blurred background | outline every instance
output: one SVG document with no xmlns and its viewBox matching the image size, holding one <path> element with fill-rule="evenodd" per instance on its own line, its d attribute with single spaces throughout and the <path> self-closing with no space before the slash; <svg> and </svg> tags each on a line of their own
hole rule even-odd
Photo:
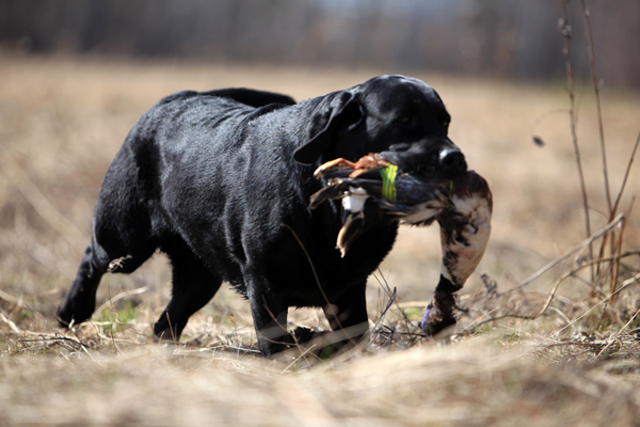
<svg viewBox="0 0 640 427">
<path fill-rule="evenodd" d="M 90 238 L 93 209 L 104 173 L 134 122 L 159 99 L 177 90 L 243 86 L 285 93 L 299 100 L 346 88 L 380 74 L 400 73 L 423 79 L 439 92 L 453 118 L 449 135 L 465 154 L 471 167 L 487 178 L 494 194 L 495 205 L 492 237 L 483 262 L 464 288 L 463 294 L 482 288 L 480 273 L 488 273 L 502 288 L 511 287 L 586 238 L 584 214 L 568 116 L 569 100 L 559 21 L 562 15 L 561 0 L 309 0 L 201 0 L 0 0 L 0 290 L 19 296 L 45 295 L 35 310 L 46 328 L 53 327 L 53 313 L 73 278 L 83 250 Z M 611 194 L 617 196 L 640 125 L 640 49 L 640 0 L 588 1 L 602 100 Z M 582 3 L 574 0 L 568 4 L 579 138 L 591 213 L 592 233 L 609 221 L 603 181 L 597 110 L 593 93 Z M 439 274 L 440 252 L 438 228 L 403 228 L 396 246 L 381 268 L 380 275 L 398 290 L 400 301 L 428 301 Z M 111 294 L 149 286 L 143 298 L 152 309 L 146 319 L 152 323 L 169 297 L 170 272 L 162 255 L 132 276 L 109 275 L 99 294 L 99 305 Z M 640 222 L 631 207 L 640 182 L 637 168 L 633 169 L 618 209 L 631 214 L 624 230 L 625 251 L 640 251 Z M 204 310 L 205 317 L 233 308 L 250 325 L 246 304 L 232 294 Z M 622 278 L 639 269 L 637 256 L 627 256 Z M 547 293 L 555 276 L 535 282 L 534 289 Z M 575 292 L 584 296 L 585 285 L 579 283 Z"/>
<path fill-rule="evenodd" d="M 406 70 L 427 70 L 466 75 L 477 75 L 524 80 L 555 80 L 564 78 L 564 68 L 557 25 L 561 15 L 559 0 L 428 0 L 315 0 L 311 1 L 279 0 L 264 1 L 254 0 L 114 0 L 110 1 L 92 0 L 0 0 L 0 49 L 11 52 L 30 53 L 55 53 L 155 58 L 173 58 L 222 62 L 354 67 L 382 67 Z M 636 0 L 590 1 L 591 15 L 599 75 L 608 85 L 640 86 L 640 56 L 637 52 L 640 38 L 640 3 Z M 570 19 L 574 40 L 584 40 L 585 33 L 579 0 L 569 3 Z M 574 51 L 572 59 L 576 76 L 589 76 L 589 62 L 586 49 Z"/>
<path fill-rule="evenodd" d="M 585 218 L 569 116 L 570 102 L 559 23 L 562 0 L 0 0 L 0 425 L 334 425 L 364 426 L 433 425 L 637 425 L 640 405 L 638 333 L 640 329 L 640 217 L 635 199 L 640 192 L 640 168 L 636 159 L 617 210 L 628 216 L 625 225 L 594 245 L 594 257 L 605 266 L 592 276 L 588 250 L 579 251 L 515 292 L 508 291 L 585 240 Z M 378 75 L 400 73 L 424 80 L 438 91 L 452 116 L 449 136 L 462 149 L 470 166 L 487 179 L 494 196 L 493 234 L 482 262 L 461 291 L 458 333 L 481 333 L 452 346 L 433 345 L 429 339 L 396 331 L 415 331 L 439 277 L 441 258 L 438 227 L 402 227 L 395 247 L 368 285 L 369 320 L 377 323 L 372 351 L 423 347 L 370 358 L 339 360 L 306 372 L 306 360 L 294 365 L 255 364 L 235 351 L 256 344 L 249 305 L 227 286 L 188 322 L 182 344 L 174 349 L 151 345 L 152 326 L 170 298 L 171 269 L 165 256 L 157 255 L 131 275 L 106 274 L 100 287 L 94 318 L 70 331 L 59 329 L 54 315 L 71 283 L 90 237 L 93 211 L 104 173 L 136 120 L 162 97 L 182 89 L 204 90 L 241 86 L 286 93 L 299 100 L 346 88 Z M 584 0 L 589 6 L 600 92 L 611 197 L 617 199 L 640 127 L 640 0 Z M 592 234 L 610 221 L 604 182 L 598 111 L 592 84 L 582 0 L 568 2 L 578 144 L 584 171 Z M 290 310 L 290 329 L 301 326 L 327 331 L 321 310 Z M 397 305 L 386 310 L 389 299 L 381 283 L 397 289 Z M 629 285 L 617 298 L 595 307 L 623 284 Z M 498 283 L 494 292 L 480 280 L 482 272 Z M 525 342 L 522 357 L 505 349 Z M 36 361 L 31 355 L 53 356 Z"/>
</svg>

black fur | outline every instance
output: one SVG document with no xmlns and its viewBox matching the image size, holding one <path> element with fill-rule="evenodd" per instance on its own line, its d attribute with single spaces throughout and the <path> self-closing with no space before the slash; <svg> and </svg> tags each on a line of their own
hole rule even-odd
<svg viewBox="0 0 640 427">
<path fill-rule="evenodd" d="M 107 172 L 96 205 L 92 242 L 86 249 L 78 274 L 57 314 L 62 325 L 89 319 L 95 308 L 95 295 L 101 277 L 106 271 L 131 273 L 159 248 L 169 256 L 173 267 L 173 295 L 153 330 L 157 337 L 177 340 L 190 317 L 213 297 L 223 281 L 228 281 L 248 298 L 262 353 L 266 356 L 285 349 L 291 338 L 286 330 L 288 306 L 322 306 L 333 330 L 349 328 L 352 336 L 359 337 L 369 330 L 364 287 L 367 279 L 391 249 L 397 234 L 397 223 L 377 222 L 355 242 L 344 259 L 334 245 L 341 222 L 341 204 L 332 200 L 311 211 L 308 207 L 309 197 L 323 185 L 311 176 L 315 166 L 340 156 L 354 161 L 370 152 L 381 152 L 406 171 L 434 175 L 454 175 L 465 170 L 464 158 L 446 135 L 450 117 L 436 92 L 420 81 L 399 76 L 382 76 L 351 88 L 297 103 L 287 96 L 244 89 L 227 89 L 202 93 L 181 91 L 160 101 L 137 121 Z M 301 246 L 307 250 L 311 264 Z"/>
</svg>

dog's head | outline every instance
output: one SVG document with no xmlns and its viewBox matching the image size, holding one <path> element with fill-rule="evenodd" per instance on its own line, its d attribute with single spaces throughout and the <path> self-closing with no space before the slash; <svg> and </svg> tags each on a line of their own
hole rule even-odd
<svg viewBox="0 0 640 427">
<path fill-rule="evenodd" d="M 463 154 L 447 136 L 450 116 L 436 91 L 420 80 L 397 75 L 376 77 L 364 83 L 331 95 L 320 104 L 307 129 L 307 138 L 304 144 L 295 151 L 294 159 L 300 163 L 311 164 L 341 157 L 354 161 L 371 152 L 377 153 L 406 172 L 431 178 L 452 178 L 465 172 L 467 167 Z"/>
</svg>

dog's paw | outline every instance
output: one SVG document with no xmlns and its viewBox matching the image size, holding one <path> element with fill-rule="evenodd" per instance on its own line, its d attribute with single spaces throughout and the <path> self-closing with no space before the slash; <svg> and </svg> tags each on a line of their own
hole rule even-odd
<svg viewBox="0 0 640 427">
<path fill-rule="evenodd" d="M 159 331 L 154 331 L 153 338 L 153 343 L 177 343 L 178 339 L 173 331 L 169 328 Z"/>
</svg>

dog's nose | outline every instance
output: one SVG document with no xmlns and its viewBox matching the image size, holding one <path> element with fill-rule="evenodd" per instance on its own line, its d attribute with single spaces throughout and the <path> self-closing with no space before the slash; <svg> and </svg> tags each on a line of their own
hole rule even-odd
<svg viewBox="0 0 640 427">
<path fill-rule="evenodd" d="M 452 174 L 461 174 L 467 171 L 467 165 L 463 154 L 459 150 L 455 149 L 445 149 L 440 153 L 439 160 L 440 165 L 445 172 Z"/>
</svg>

